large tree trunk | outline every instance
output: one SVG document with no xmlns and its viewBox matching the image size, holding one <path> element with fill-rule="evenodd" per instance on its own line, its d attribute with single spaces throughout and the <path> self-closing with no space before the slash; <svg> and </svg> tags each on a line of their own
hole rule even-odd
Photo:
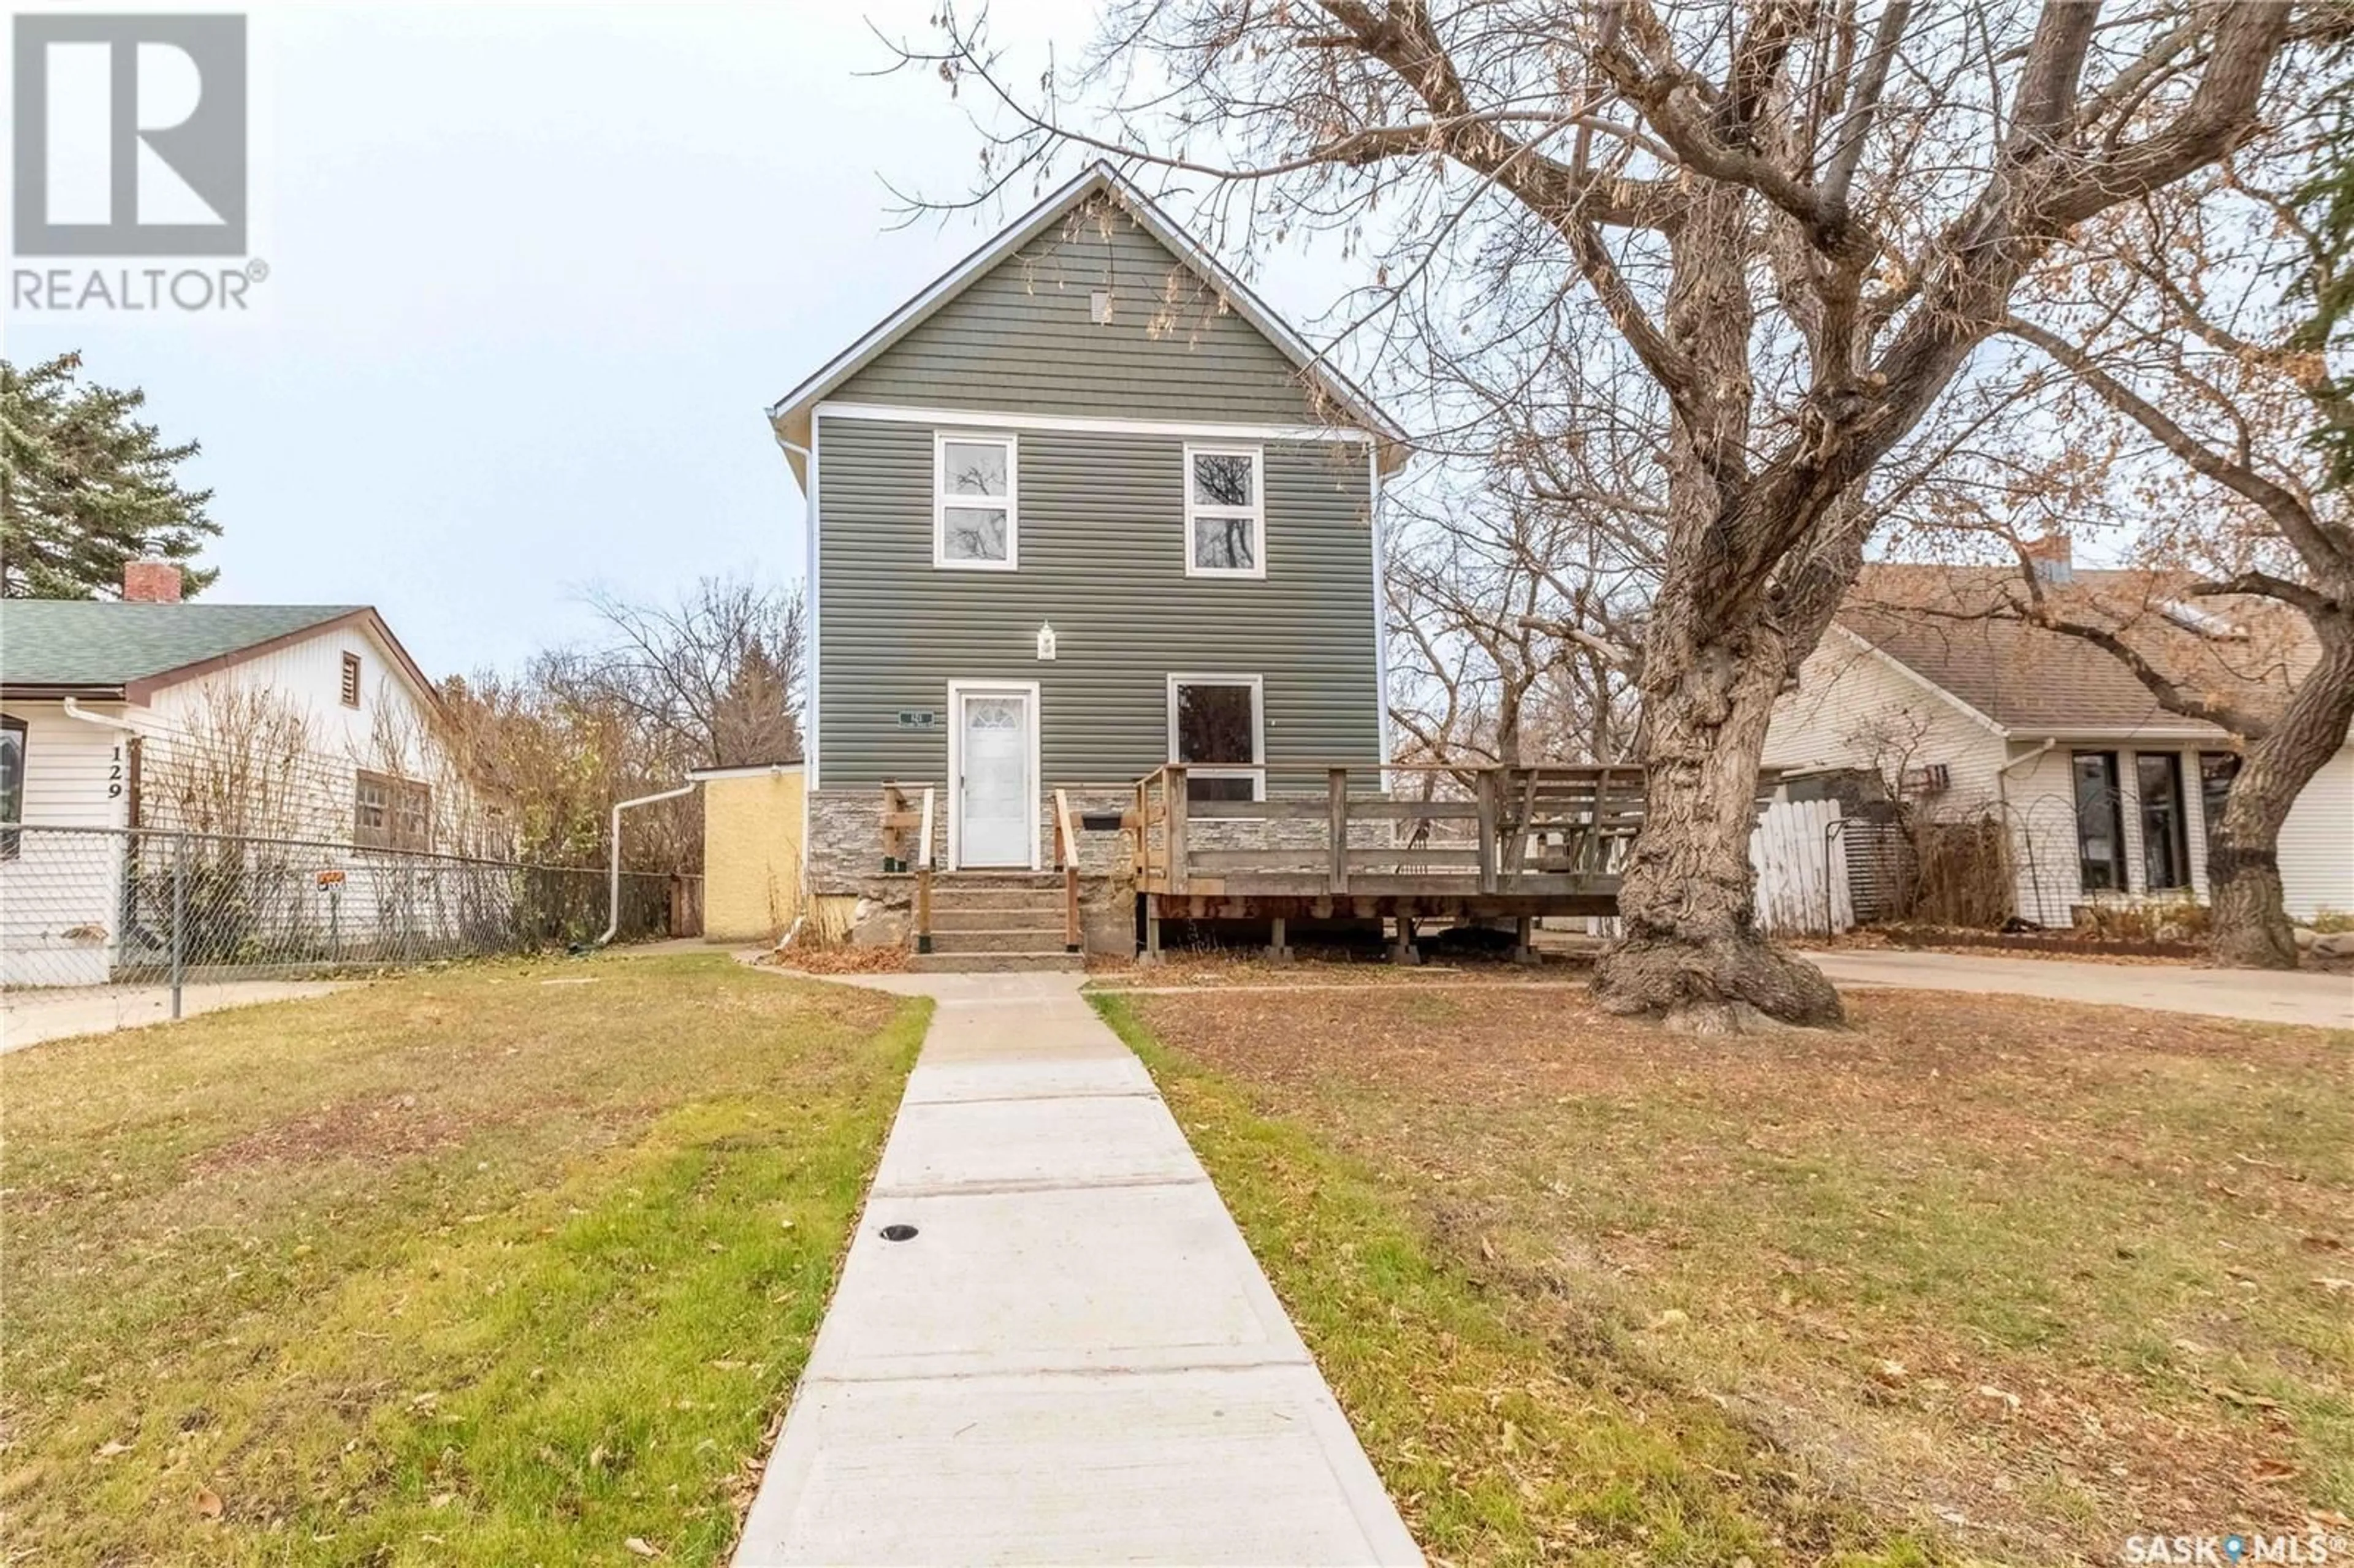
<svg viewBox="0 0 2354 1568">
<path fill-rule="evenodd" d="M 1696 192 L 1674 239 L 1666 308 L 1667 335 L 1692 366 L 1692 384 L 1673 416 L 1666 457 L 1669 514 L 1664 567 L 1646 631 L 1639 690 L 1644 699 L 1638 749 L 1648 769 L 1645 818 L 1622 872 L 1618 906 L 1623 932 L 1597 961 L 1593 989 L 1606 1012 L 1662 1017 L 1671 1027 L 1719 1033 L 1772 1022 L 1819 1026 L 1841 1020 L 1838 993 L 1818 969 L 1770 945 L 1755 927 L 1755 876 L 1749 859 L 1760 758 L 1774 701 L 1794 663 L 1792 632 L 1769 609 L 1770 538 L 1839 498 L 1798 485 L 1766 485 L 1746 472 L 1750 420 L 1750 334 L 1755 313 L 1744 270 L 1750 216 L 1743 192 L 1725 186 Z"/>
<path fill-rule="evenodd" d="M 1623 869 L 1619 898 L 1622 935 L 1600 958 L 1593 983 L 1599 1002 L 1609 1012 L 1660 1016 L 1672 1027 L 1712 1033 L 1742 1030 L 1770 1022 L 1829 1026 L 1843 1017 L 1837 992 L 1819 969 L 1770 944 L 1756 927 L 1750 844 L 1764 735 L 1789 661 L 1785 639 L 1759 615 L 1736 627 L 1702 624 L 1688 604 L 1673 609 L 1664 600 L 1648 640 L 1644 673 L 1644 758 L 1649 768 L 1645 821 Z"/>
<path fill-rule="evenodd" d="M 2354 713 L 2354 626 L 2337 626 L 2315 617 L 2313 621 L 2323 648 L 2319 663 L 2301 680 L 2280 720 L 2248 746 L 2210 841 L 2208 865 L 2211 914 L 2210 955 L 2219 963 L 2239 967 L 2294 969 L 2298 959 L 2284 897 L 2277 854 L 2278 836 L 2292 806 L 2312 779 L 2344 746 Z"/>
</svg>

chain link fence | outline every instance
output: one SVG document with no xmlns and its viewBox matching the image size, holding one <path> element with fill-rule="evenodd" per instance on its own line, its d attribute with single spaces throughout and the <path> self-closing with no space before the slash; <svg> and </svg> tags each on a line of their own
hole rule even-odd
<svg viewBox="0 0 2354 1568">
<path fill-rule="evenodd" d="M 564 948 L 595 941 L 608 921 L 608 872 L 364 846 L 330 840 L 136 829 L 27 826 L 0 831 L 0 986 L 14 989 L 303 978 L 448 959 Z M 700 932 L 701 878 L 657 874 L 623 874 L 617 940 L 638 940 Z"/>
</svg>

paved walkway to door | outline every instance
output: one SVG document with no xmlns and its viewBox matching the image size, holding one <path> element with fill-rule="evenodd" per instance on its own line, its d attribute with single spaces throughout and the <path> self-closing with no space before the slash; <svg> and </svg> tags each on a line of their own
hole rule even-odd
<svg viewBox="0 0 2354 1568">
<path fill-rule="evenodd" d="M 937 996 L 939 1005 L 907 1091 L 842 1277 L 750 1513 L 737 1563 L 1416 1563 L 1420 1557 L 1342 1414 L 1145 1070 L 1078 996 L 1076 974 L 872 976 L 882 989 Z"/>
</svg>

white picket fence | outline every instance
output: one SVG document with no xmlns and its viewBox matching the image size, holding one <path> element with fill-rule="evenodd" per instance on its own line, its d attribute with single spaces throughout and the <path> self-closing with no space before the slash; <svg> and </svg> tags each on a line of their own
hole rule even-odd
<svg viewBox="0 0 2354 1568">
<path fill-rule="evenodd" d="M 1767 932 L 1778 935 L 1829 935 L 1850 929 L 1854 923 L 1843 833 L 1835 827 L 1841 818 L 1840 804 L 1831 799 L 1796 802 L 1776 800 L 1766 810 L 1751 840 L 1751 858 L 1757 875 L 1756 906 L 1759 921 Z"/>
</svg>

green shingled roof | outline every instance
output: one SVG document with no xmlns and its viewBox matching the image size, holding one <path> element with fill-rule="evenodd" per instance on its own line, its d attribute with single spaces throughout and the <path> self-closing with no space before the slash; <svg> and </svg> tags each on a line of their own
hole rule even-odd
<svg viewBox="0 0 2354 1568">
<path fill-rule="evenodd" d="M 311 606 L 9 599 L 0 602 L 0 683 L 9 686 L 72 686 L 113 687 L 239 651 L 364 609 L 362 606 Z"/>
</svg>

